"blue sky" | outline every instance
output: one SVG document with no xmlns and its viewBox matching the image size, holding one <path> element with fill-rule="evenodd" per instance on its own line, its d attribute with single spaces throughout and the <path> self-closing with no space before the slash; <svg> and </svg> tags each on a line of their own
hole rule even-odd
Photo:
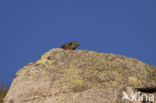
<svg viewBox="0 0 156 103">
<path fill-rule="evenodd" d="M 138 59 L 151 65 L 156 66 L 156 4 L 156 0 L 0 0 L 0 82 L 7 83 L 11 81 L 18 70 L 30 62 L 35 61 L 44 53 L 49 50 L 53 48 L 59 48 L 63 44 L 67 42 L 75 40 L 80 43 L 79 49 L 96 51 L 104 53 L 110 53 L 119 54 Z"/>
</svg>

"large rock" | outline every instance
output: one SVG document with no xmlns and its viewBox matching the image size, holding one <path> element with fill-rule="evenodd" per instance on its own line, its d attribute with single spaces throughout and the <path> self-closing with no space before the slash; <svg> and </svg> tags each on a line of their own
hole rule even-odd
<svg viewBox="0 0 156 103">
<path fill-rule="evenodd" d="M 83 50 L 70 50 L 56 49 L 52 49 L 40 57 L 40 59 L 35 62 L 30 63 L 18 71 L 8 92 L 4 100 L 4 103 L 142 103 L 140 102 L 134 102 L 127 99 L 122 98 L 125 92 L 130 99 L 134 99 L 130 97 L 132 92 L 135 93 L 141 91 L 140 95 L 145 92 L 149 94 L 150 93 L 155 93 L 156 81 L 156 68 L 142 62 L 138 60 L 119 55 L 109 54 L 105 54 L 91 51 Z"/>
</svg>

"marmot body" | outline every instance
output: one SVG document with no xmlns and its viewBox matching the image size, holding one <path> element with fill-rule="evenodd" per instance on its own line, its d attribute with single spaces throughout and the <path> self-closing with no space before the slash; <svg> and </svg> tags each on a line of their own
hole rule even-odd
<svg viewBox="0 0 156 103">
<path fill-rule="evenodd" d="M 61 48 L 71 50 L 75 50 L 79 45 L 80 44 L 76 41 L 72 41 L 74 42 L 70 42 L 61 46 Z"/>
</svg>

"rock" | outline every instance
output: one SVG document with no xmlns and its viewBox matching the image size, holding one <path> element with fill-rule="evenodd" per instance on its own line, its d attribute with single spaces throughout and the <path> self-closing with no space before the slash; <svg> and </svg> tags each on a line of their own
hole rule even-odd
<svg viewBox="0 0 156 103">
<path fill-rule="evenodd" d="M 91 51 L 83 50 L 71 50 L 57 49 L 57 48 L 49 51 L 42 55 L 40 59 L 25 66 L 17 72 L 15 77 L 9 90 L 4 100 L 4 103 L 142 103 L 142 102 L 134 101 L 134 102 L 127 99 L 122 99 L 124 93 L 127 93 L 127 96 L 131 96 L 131 92 L 136 93 L 137 91 L 142 93 L 146 92 L 147 93 L 155 94 L 156 82 L 156 68 L 138 60 L 119 55 L 109 54 L 105 54 Z M 143 102 L 145 103 L 151 103 L 149 102 Z"/>
</svg>

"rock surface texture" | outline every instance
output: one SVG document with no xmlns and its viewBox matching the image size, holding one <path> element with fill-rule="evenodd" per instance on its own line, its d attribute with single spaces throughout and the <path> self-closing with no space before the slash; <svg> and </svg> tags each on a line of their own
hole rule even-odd
<svg viewBox="0 0 156 103">
<path fill-rule="evenodd" d="M 91 51 L 83 50 L 66 50 L 57 48 L 49 51 L 42 55 L 40 59 L 35 62 L 32 62 L 25 66 L 17 72 L 15 77 L 9 90 L 4 100 L 4 103 L 156 103 L 155 101 L 149 102 L 134 101 L 126 99 L 122 99 L 123 95 L 123 91 L 130 97 L 132 92 L 134 93 L 140 90 L 142 93 L 146 92 L 155 95 L 156 91 L 155 92 L 156 82 L 156 67 L 151 66 L 142 62 L 138 60 L 119 55 L 109 54 L 100 53 Z"/>
</svg>

